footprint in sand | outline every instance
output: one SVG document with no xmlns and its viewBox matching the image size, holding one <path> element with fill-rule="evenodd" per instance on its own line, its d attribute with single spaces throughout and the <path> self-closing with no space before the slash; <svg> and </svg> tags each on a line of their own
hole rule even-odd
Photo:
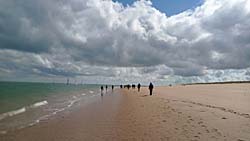
<svg viewBox="0 0 250 141">
<path fill-rule="evenodd" d="M 222 136 L 222 133 L 221 132 L 217 132 L 217 135 Z"/>
<path fill-rule="evenodd" d="M 214 136 L 211 136 L 211 138 L 216 139 L 218 139 Z"/>
<path fill-rule="evenodd" d="M 160 138 L 160 141 L 165 141 L 165 139 L 164 138 Z"/>
<path fill-rule="evenodd" d="M 191 118 L 188 120 L 193 121 L 195 121 Z"/>
<path fill-rule="evenodd" d="M 189 126 L 187 125 L 183 125 L 183 128 L 187 128 Z"/>
<path fill-rule="evenodd" d="M 204 125 L 201 125 L 201 127 L 206 128 L 208 126 Z"/>
<path fill-rule="evenodd" d="M 199 125 L 203 123 L 204 122 L 200 121 L 198 123 Z"/>
<path fill-rule="evenodd" d="M 219 130 L 214 128 L 212 130 L 213 132 L 217 132 Z"/>
<path fill-rule="evenodd" d="M 200 139 L 200 136 L 196 135 L 196 136 L 193 137 Z"/>
<path fill-rule="evenodd" d="M 215 132 L 218 136 L 222 136 L 222 133 L 219 132 L 219 130 L 214 128 L 213 130 L 212 128 L 212 132 Z"/>
<path fill-rule="evenodd" d="M 222 117 L 222 119 L 228 119 L 226 117 Z"/>
</svg>

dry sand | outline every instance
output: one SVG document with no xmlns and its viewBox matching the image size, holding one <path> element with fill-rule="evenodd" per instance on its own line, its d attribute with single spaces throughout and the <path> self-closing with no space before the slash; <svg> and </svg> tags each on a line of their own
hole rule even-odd
<svg viewBox="0 0 250 141">
<path fill-rule="evenodd" d="M 236 141 L 250 141 L 250 84 L 220 84 L 218 85 L 195 85 L 187 86 L 159 87 L 155 88 L 153 96 L 147 96 L 148 92 L 147 88 L 143 88 L 139 94 L 136 90 L 117 90 L 112 94 L 105 95 L 97 101 L 74 111 L 69 114 L 63 114 L 58 117 L 41 123 L 37 125 L 5 134 L 0 136 L 0 141 L 10 141 L 14 140 L 21 141 L 69 141 L 98 140 L 151 140 L 190 141 L 194 140 L 209 141 L 221 140 Z"/>
</svg>

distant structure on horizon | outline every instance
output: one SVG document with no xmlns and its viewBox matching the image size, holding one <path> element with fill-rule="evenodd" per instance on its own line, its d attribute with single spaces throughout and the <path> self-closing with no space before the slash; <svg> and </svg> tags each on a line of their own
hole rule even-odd
<svg viewBox="0 0 250 141">
<path fill-rule="evenodd" d="M 67 83 L 65 84 L 69 85 L 69 78 L 67 78 Z"/>
</svg>

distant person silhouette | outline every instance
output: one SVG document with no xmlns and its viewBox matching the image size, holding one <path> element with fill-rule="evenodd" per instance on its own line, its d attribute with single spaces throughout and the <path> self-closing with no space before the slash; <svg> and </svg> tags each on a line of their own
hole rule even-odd
<svg viewBox="0 0 250 141">
<path fill-rule="evenodd" d="M 112 85 L 112 93 L 114 89 L 114 85 Z"/>
<path fill-rule="evenodd" d="M 139 93 L 140 91 L 141 86 L 140 82 L 137 86 L 138 90 Z"/>
<path fill-rule="evenodd" d="M 101 96 L 103 96 L 103 89 L 104 89 L 102 85 L 101 87 Z"/>
<path fill-rule="evenodd" d="M 120 86 L 121 90 L 123 87 L 121 84 Z"/>
<path fill-rule="evenodd" d="M 106 84 L 105 89 L 106 87 L 106 91 L 107 93 L 108 86 Z"/>
<path fill-rule="evenodd" d="M 129 90 L 131 86 L 128 84 L 127 86 L 128 90 Z"/>
<path fill-rule="evenodd" d="M 149 87 L 150 95 L 152 95 L 153 90 L 154 86 L 153 86 L 152 82 L 150 82 Z"/>
</svg>

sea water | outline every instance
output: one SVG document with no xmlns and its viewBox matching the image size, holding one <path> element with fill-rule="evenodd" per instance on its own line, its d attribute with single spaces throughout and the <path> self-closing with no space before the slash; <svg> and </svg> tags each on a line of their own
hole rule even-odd
<svg viewBox="0 0 250 141">
<path fill-rule="evenodd" d="M 90 102 L 90 101 L 99 96 L 99 85 L 76 85 L 70 84 L 70 85 L 54 83 L 39 83 L 17 82 L 0 82 L 0 134 L 8 132 L 8 131 L 26 127 L 31 126 L 42 121 L 42 120 L 46 120 L 58 114 L 63 112 L 72 110 L 74 106 Z"/>
</svg>

